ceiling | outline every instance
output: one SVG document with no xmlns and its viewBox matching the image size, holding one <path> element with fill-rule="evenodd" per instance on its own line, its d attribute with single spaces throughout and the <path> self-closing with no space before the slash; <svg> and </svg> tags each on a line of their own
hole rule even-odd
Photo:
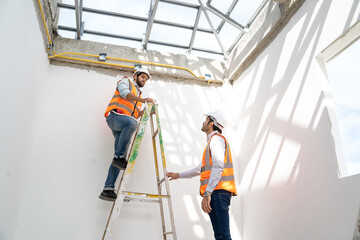
<svg viewBox="0 0 360 240">
<path fill-rule="evenodd" d="M 238 42 L 261 10 L 269 0 L 185 0 L 181 1 L 169 0 L 134 0 L 130 1 L 118 0 L 97 1 L 93 0 L 64 0 L 57 4 L 59 11 L 57 27 L 59 35 L 63 37 L 94 41 L 131 47 L 175 53 L 189 54 L 209 58 L 227 58 Z"/>
</svg>

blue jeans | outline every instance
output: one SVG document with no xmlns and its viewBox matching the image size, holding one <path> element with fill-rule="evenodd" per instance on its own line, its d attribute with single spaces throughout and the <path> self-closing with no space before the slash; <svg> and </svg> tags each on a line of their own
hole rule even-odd
<svg viewBox="0 0 360 240">
<path fill-rule="evenodd" d="M 115 158 L 125 158 L 127 151 L 131 138 L 137 127 L 137 123 L 135 119 L 127 116 L 110 113 L 106 119 L 106 121 L 113 134 L 115 138 L 115 142 L 114 147 L 115 148 L 114 155 Z M 108 171 L 107 178 L 105 182 L 104 190 L 113 190 L 115 187 L 115 183 L 117 178 L 120 171 L 119 169 L 111 165 Z"/>
<path fill-rule="evenodd" d="M 225 190 L 216 190 L 212 192 L 211 198 L 210 205 L 212 209 L 210 213 L 209 214 L 211 221 L 214 233 L 215 239 L 218 240 L 231 240 L 229 222 L 229 209 L 231 197 L 231 193 Z"/>
</svg>

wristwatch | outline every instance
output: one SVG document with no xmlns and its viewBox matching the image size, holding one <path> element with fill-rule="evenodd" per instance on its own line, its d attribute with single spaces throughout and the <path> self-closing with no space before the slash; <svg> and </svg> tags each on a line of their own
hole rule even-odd
<svg viewBox="0 0 360 240">
<path fill-rule="evenodd" d="M 211 192 L 207 191 L 205 191 L 204 196 L 206 197 L 211 195 Z"/>
</svg>

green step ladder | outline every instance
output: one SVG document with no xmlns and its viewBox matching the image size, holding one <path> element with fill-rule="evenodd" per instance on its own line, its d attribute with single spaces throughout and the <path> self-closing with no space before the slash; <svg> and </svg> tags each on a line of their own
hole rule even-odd
<svg viewBox="0 0 360 240">
<path fill-rule="evenodd" d="M 142 116 L 133 140 L 126 169 L 120 171 L 120 183 L 117 192 L 117 198 L 112 207 L 105 229 L 102 240 L 111 240 L 116 226 L 117 221 L 120 215 L 121 209 L 124 202 L 134 201 L 159 203 L 162 226 L 163 238 L 164 240 L 171 239 L 167 237 L 171 235 L 173 240 L 176 240 L 175 223 L 172 208 L 171 198 L 168 178 L 166 176 L 166 164 L 163 143 L 158 110 L 158 104 L 145 104 L 144 114 Z M 155 194 L 133 192 L 125 191 L 130 180 L 142 139 L 145 133 L 146 126 L 149 119 L 151 124 L 151 131 L 154 154 L 157 188 L 159 193 Z M 169 212 L 168 216 L 170 219 L 171 230 L 167 232 L 164 211 L 164 202 L 166 199 Z M 156 137 L 158 137 L 161 152 L 162 168 L 163 170 L 162 177 L 160 177 L 159 164 L 156 143 Z M 165 194 L 162 194 L 162 185 L 165 184 Z M 155 129 L 153 117 L 155 116 L 156 120 L 156 131 Z"/>
</svg>

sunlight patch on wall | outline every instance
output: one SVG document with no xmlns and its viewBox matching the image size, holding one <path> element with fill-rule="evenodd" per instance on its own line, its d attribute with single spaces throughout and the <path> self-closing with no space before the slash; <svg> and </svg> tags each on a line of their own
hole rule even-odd
<svg viewBox="0 0 360 240">
<path fill-rule="evenodd" d="M 273 168 L 278 151 L 281 143 L 282 137 L 282 136 L 278 134 L 273 132 L 269 132 L 266 140 L 264 143 L 265 147 L 264 145 L 262 152 L 260 152 L 259 165 L 255 173 L 254 183 L 253 186 L 257 188 L 263 188 L 267 182 Z"/>
<path fill-rule="evenodd" d="M 282 100 L 279 104 L 279 105 L 276 112 L 276 117 L 286 122 L 290 120 L 291 115 L 293 114 L 296 101 L 296 97 L 298 94 L 301 82 L 300 79 L 294 78 L 289 83 L 289 84 L 284 95 L 283 94 Z"/>
<path fill-rule="evenodd" d="M 230 212 L 230 227 L 231 235 L 232 239 L 241 240 L 242 240 L 240 232 L 238 228 L 238 226 L 233 215 Z M 240 219 L 239 221 L 241 221 Z"/>
<path fill-rule="evenodd" d="M 190 129 L 194 130 L 198 130 L 200 127 L 201 126 L 197 126 L 194 121 L 193 116 L 188 112 L 185 113 L 186 117 L 187 127 Z"/>
<path fill-rule="evenodd" d="M 191 221 L 195 222 L 200 220 L 199 214 L 198 216 L 197 211 L 195 207 L 194 203 L 192 199 L 192 196 L 188 195 L 184 195 L 183 197 L 184 205 L 185 206 L 189 217 Z"/>
<path fill-rule="evenodd" d="M 282 136 L 274 132 L 267 131 L 263 136 L 256 149 L 253 156 L 250 161 L 245 171 L 242 184 L 250 190 L 252 191 L 257 190 L 262 190 L 267 184 L 272 174 L 273 174 L 275 161 L 282 141 Z"/>
<path fill-rule="evenodd" d="M 258 134 L 262 131 L 263 126 L 266 120 L 268 119 L 270 113 L 271 114 L 273 112 L 272 110 L 275 102 L 277 98 L 277 95 L 274 95 L 267 101 L 263 111 L 262 116 L 258 129 L 256 136 L 256 138 L 258 138 Z"/>
<path fill-rule="evenodd" d="M 280 184 L 286 182 L 289 178 L 292 172 L 296 170 L 294 167 L 300 150 L 301 145 L 300 144 L 288 139 L 285 139 L 283 144 L 281 147 L 279 155 L 276 161 L 276 163 L 274 171 L 272 175 L 271 184 Z"/>
<path fill-rule="evenodd" d="M 171 120 L 175 120 L 176 118 L 176 114 L 174 110 L 173 111 L 173 106 L 171 106 L 171 105 L 167 103 L 163 103 L 163 106 L 167 114 L 167 118 Z"/>
<path fill-rule="evenodd" d="M 194 225 L 193 228 L 194 232 L 197 237 L 201 239 L 205 239 L 205 233 L 203 227 L 200 225 Z"/>
</svg>

